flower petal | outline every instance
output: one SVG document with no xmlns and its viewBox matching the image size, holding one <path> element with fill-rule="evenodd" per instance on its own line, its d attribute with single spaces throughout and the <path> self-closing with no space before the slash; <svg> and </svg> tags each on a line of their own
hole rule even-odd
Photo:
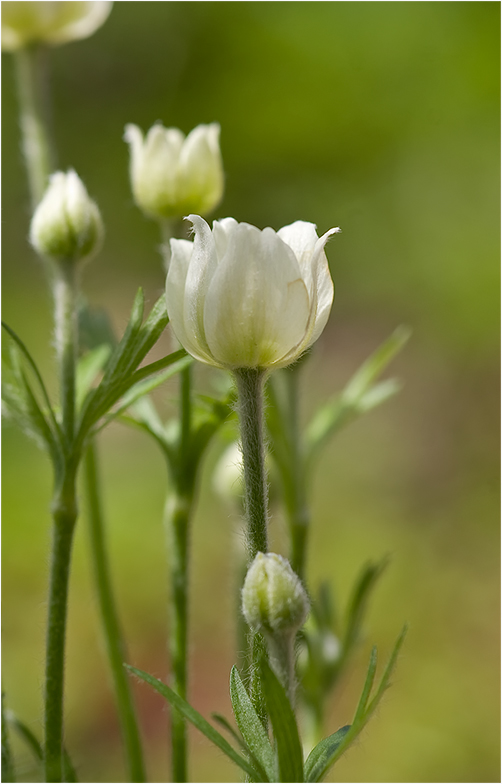
<svg viewBox="0 0 502 784">
<path fill-rule="evenodd" d="M 309 315 L 309 298 L 293 253 L 271 228 L 262 232 L 248 224 L 240 224 L 229 234 L 226 254 L 217 267 L 206 295 L 204 311 L 204 327 L 207 343 L 212 354 L 220 364 L 230 368 L 247 367 L 267 367 L 278 361 L 304 337 Z"/>
<path fill-rule="evenodd" d="M 219 144 L 220 126 L 216 123 L 209 125 L 199 125 L 189 133 L 180 152 L 179 167 L 180 186 L 181 190 L 179 197 L 180 201 L 192 207 L 205 214 L 213 210 L 222 198 L 224 186 L 223 168 Z"/>
</svg>

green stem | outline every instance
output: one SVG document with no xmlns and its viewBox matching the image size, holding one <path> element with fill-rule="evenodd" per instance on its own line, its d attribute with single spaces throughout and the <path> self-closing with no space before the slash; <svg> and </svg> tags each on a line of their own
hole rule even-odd
<svg viewBox="0 0 502 784">
<path fill-rule="evenodd" d="M 290 490 L 286 504 L 290 529 L 291 547 L 291 564 L 293 569 L 303 581 L 304 580 L 307 548 L 307 543 L 310 521 L 310 513 L 307 500 L 306 478 L 299 424 L 299 367 L 293 367 L 285 370 L 287 385 L 288 404 L 287 408 L 291 462 L 291 473 Z"/>
<path fill-rule="evenodd" d="M 46 649 L 45 692 L 45 733 L 44 756 L 45 782 L 61 782 L 63 778 L 63 701 L 65 640 L 69 575 L 73 534 L 78 512 L 76 497 L 76 467 L 67 462 L 61 484 L 56 490 L 52 507 L 53 523 L 52 557 L 51 561 Z"/>
<path fill-rule="evenodd" d="M 17 50 L 15 56 L 20 115 L 20 123 L 22 138 L 22 148 L 25 159 L 33 210 L 42 198 L 47 185 L 49 175 L 53 168 L 53 155 L 47 131 L 47 50 L 39 45 Z"/>
<path fill-rule="evenodd" d="M 76 265 L 70 261 L 56 264 L 53 289 L 55 304 L 55 328 L 56 346 L 60 369 L 61 404 L 62 409 L 63 431 L 68 447 L 72 444 L 75 432 L 75 389 L 76 361 L 78 340 L 77 331 L 77 274 Z"/>
<path fill-rule="evenodd" d="M 265 463 L 264 434 L 264 389 L 265 373 L 262 369 L 245 368 L 234 371 L 239 397 L 238 407 L 243 458 L 245 493 L 245 507 L 247 527 L 247 539 L 249 563 L 253 561 L 258 552 L 266 553 L 268 549 L 268 490 Z M 249 640 L 251 666 L 250 675 L 250 695 L 254 706 L 264 726 L 267 727 L 267 714 L 259 676 L 259 663 L 266 650 L 262 634 L 251 634 Z"/>
<path fill-rule="evenodd" d="M 269 655 L 270 664 L 286 692 L 290 701 L 292 707 L 294 710 L 295 702 L 296 686 L 294 648 L 295 633 L 286 632 L 284 633 L 268 634 L 266 639 Z"/>
<path fill-rule="evenodd" d="M 134 782 L 146 782 L 146 777 L 140 735 L 129 679 L 123 665 L 127 658 L 122 634 L 114 600 L 105 541 L 102 505 L 100 494 L 96 447 L 92 441 L 88 447 L 85 458 L 85 488 L 87 501 L 93 570 L 107 651 L 115 692 L 118 711 L 129 767 L 129 781 Z"/>
<path fill-rule="evenodd" d="M 245 485 L 245 504 L 247 527 L 247 540 L 250 563 L 259 552 L 267 553 L 268 548 L 268 492 L 266 475 L 263 424 L 263 396 L 265 374 L 262 369 L 244 368 L 235 371 L 235 375 L 239 398 L 239 414 Z"/>
<path fill-rule="evenodd" d="M 188 597 L 189 543 L 189 527 L 194 493 L 180 494 L 175 490 L 166 503 L 166 522 L 171 570 L 171 600 L 170 616 L 171 620 L 170 637 L 171 672 L 171 684 L 174 691 L 180 696 L 187 700 L 188 680 Z M 171 715 L 172 782 L 184 782 L 188 781 L 187 770 L 187 736 L 185 718 L 173 708 Z"/>
</svg>

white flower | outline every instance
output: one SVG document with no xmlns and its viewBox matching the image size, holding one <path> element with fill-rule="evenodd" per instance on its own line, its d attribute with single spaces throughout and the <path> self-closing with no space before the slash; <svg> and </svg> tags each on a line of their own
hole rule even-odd
<svg viewBox="0 0 502 784">
<path fill-rule="evenodd" d="M 324 248 L 329 237 L 341 229 L 332 229 L 318 239 L 315 224 L 298 221 L 275 232 L 271 227 L 260 230 L 246 223 L 237 223 L 232 217 L 213 222 L 213 231 L 200 216 L 189 215 L 194 227 L 195 241 L 171 240 L 171 258 L 166 287 L 168 312 L 175 335 L 187 351 L 197 359 L 208 364 L 233 370 L 241 368 L 277 368 L 286 366 L 296 359 L 319 337 L 327 322 L 333 299 L 333 288 Z"/>
<path fill-rule="evenodd" d="M 309 612 L 310 604 L 304 588 L 299 578 L 293 571 L 287 559 L 273 553 L 258 553 L 250 566 L 245 579 L 242 591 L 242 609 L 247 622 L 254 631 L 262 630 L 266 633 L 272 634 L 297 631 L 303 624 Z"/>
<path fill-rule="evenodd" d="M 90 2 L 70 2 L 63 0 L 52 2 L 19 2 L 12 0 L 4 0 L 1 5 L 2 37 L 2 50 L 13 51 L 35 42 L 41 42 L 53 45 L 63 44 L 69 41 L 85 38 L 93 34 L 106 20 L 111 10 L 112 2 L 97 0 Z"/>
<path fill-rule="evenodd" d="M 165 128 L 158 122 L 150 129 L 145 138 L 139 127 L 131 124 L 126 126 L 124 138 L 130 145 L 131 154 L 130 173 L 134 198 L 138 206 L 146 213 L 155 218 L 181 217 L 190 212 L 206 214 L 212 211 L 222 199 L 224 184 L 223 169 L 219 141 L 220 126 L 216 123 L 198 126 L 186 136 L 176 128 Z"/>
<path fill-rule="evenodd" d="M 91 256 L 98 248 L 101 243 L 103 232 L 101 217 L 96 204 L 89 196 L 83 183 L 74 171 L 70 169 L 69 173 L 57 172 L 51 176 L 49 185 L 33 216 L 30 228 L 30 240 L 34 248 L 40 255 L 57 261 L 74 262 Z"/>
</svg>

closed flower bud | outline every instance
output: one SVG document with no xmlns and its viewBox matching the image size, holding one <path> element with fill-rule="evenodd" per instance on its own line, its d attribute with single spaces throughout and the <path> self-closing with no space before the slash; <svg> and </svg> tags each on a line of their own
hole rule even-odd
<svg viewBox="0 0 502 784">
<path fill-rule="evenodd" d="M 224 182 L 222 162 L 219 144 L 220 126 L 216 123 L 198 126 L 186 136 L 176 128 L 165 128 L 157 122 L 144 137 L 140 128 L 131 124 L 126 126 L 124 138 L 130 145 L 131 156 L 130 171 L 133 195 L 138 207 L 151 217 L 158 219 L 180 218 L 191 212 L 206 214 L 212 211 L 219 203 L 223 195 Z"/>
<path fill-rule="evenodd" d="M 303 624 L 309 611 L 309 600 L 300 579 L 293 571 L 287 559 L 273 553 L 258 553 L 248 570 L 242 592 L 242 609 L 247 622 L 254 631 L 261 631 L 272 636 L 295 633 Z"/>
<path fill-rule="evenodd" d="M 12 0 L 6 0 L 1 6 L 2 36 L 2 50 L 13 51 L 33 43 L 39 42 L 51 45 L 59 45 L 73 40 L 85 38 L 93 34 L 106 20 L 111 10 L 112 2 L 97 0 L 89 2 L 70 2 L 63 0 L 55 2 L 19 2 Z"/>
<path fill-rule="evenodd" d="M 245 368 L 280 368 L 291 364 L 319 337 L 327 322 L 333 299 L 333 288 L 324 248 L 329 237 L 340 229 L 332 229 L 319 238 L 314 224 L 298 221 L 275 232 L 271 227 L 260 230 L 246 223 L 237 223 L 232 217 L 213 222 L 213 231 L 200 216 L 189 215 L 194 227 L 195 241 L 171 240 L 171 258 L 167 280 L 167 308 L 175 335 L 187 351 L 197 359 L 208 364 L 233 370 Z"/>
<path fill-rule="evenodd" d="M 89 196 L 81 180 L 74 171 L 70 169 L 69 173 L 57 172 L 51 176 L 49 185 L 33 216 L 30 229 L 30 241 L 39 255 L 57 262 L 75 262 L 90 257 L 99 249 L 103 234 L 103 227 L 100 214 L 96 204 Z"/>
</svg>

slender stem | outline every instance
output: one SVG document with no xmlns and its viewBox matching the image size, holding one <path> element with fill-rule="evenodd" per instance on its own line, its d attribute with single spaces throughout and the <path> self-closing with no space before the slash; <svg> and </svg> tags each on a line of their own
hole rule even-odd
<svg viewBox="0 0 502 784">
<path fill-rule="evenodd" d="M 310 513 L 307 500 L 306 478 L 299 424 L 299 373 L 300 365 L 285 370 L 287 383 L 289 439 L 291 454 L 291 477 L 289 498 L 286 504 L 291 538 L 291 564 L 293 569 L 303 581 L 305 577 L 305 570 L 308 534 L 310 523 Z"/>
<path fill-rule="evenodd" d="M 249 562 L 253 561 L 258 552 L 266 553 L 268 549 L 268 490 L 265 463 L 264 436 L 264 389 L 265 373 L 262 369 L 245 368 L 235 371 L 235 375 L 239 399 L 238 408 L 239 414 L 244 473 L 245 493 L 245 507 L 247 527 L 247 541 Z M 259 676 L 259 663 L 266 650 L 262 634 L 251 634 L 249 638 L 249 657 L 251 664 L 249 685 L 252 702 L 263 725 L 267 727 L 267 713 Z"/>
<path fill-rule="evenodd" d="M 249 561 L 253 560 L 258 552 L 266 553 L 268 549 L 267 529 L 268 525 L 268 491 L 265 466 L 263 415 L 263 394 L 265 374 L 261 369 L 246 368 L 235 371 L 235 375 L 239 398 L 239 413 L 244 472 L 245 492 L 245 504 L 247 527 L 247 538 Z"/>
<path fill-rule="evenodd" d="M 171 617 L 170 640 L 171 670 L 171 684 L 174 691 L 183 698 L 187 699 L 188 677 L 188 581 L 189 559 L 189 527 L 194 493 L 180 494 L 175 491 L 168 499 L 166 505 L 166 522 L 168 537 L 171 572 Z M 184 782 L 188 781 L 187 770 L 187 744 L 186 721 L 174 708 L 171 713 L 172 753 L 172 781 L 177 782 Z"/>
<path fill-rule="evenodd" d="M 22 143 L 29 183 L 32 205 L 33 210 L 42 197 L 47 185 L 48 177 L 53 168 L 53 155 L 47 131 L 47 50 L 39 45 L 18 50 L 15 54 L 17 82 L 19 100 Z"/>
<path fill-rule="evenodd" d="M 55 304 L 55 330 L 56 346 L 60 368 L 61 401 L 63 425 L 63 432 L 68 445 L 72 444 L 75 431 L 75 388 L 76 360 L 78 340 L 77 333 L 77 274 L 76 265 L 69 261 L 58 264 L 55 268 L 54 284 L 53 288 Z"/>
<path fill-rule="evenodd" d="M 267 635 L 267 644 L 270 664 L 275 673 L 286 691 L 293 709 L 295 705 L 296 682 L 295 673 L 294 643 L 295 633 L 287 632 L 281 634 Z"/>
<path fill-rule="evenodd" d="M 94 576 L 106 645 L 129 767 L 129 780 L 133 782 L 146 782 L 146 777 L 140 735 L 129 679 L 123 664 L 126 659 L 125 647 L 115 604 L 111 582 L 105 539 L 103 515 L 99 484 L 99 475 L 97 461 L 96 445 L 91 441 L 85 456 L 85 486 L 87 502 L 91 548 Z"/>
<path fill-rule="evenodd" d="M 61 782 L 63 778 L 63 701 L 65 640 L 69 575 L 73 534 L 78 512 L 76 500 L 76 467 L 68 461 L 60 486 L 56 488 L 55 496 L 52 507 L 53 524 L 52 557 L 51 561 L 46 648 L 45 695 L 45 733 L 44 758 L 45 780 L 49 782 Z"/>
</svg>

